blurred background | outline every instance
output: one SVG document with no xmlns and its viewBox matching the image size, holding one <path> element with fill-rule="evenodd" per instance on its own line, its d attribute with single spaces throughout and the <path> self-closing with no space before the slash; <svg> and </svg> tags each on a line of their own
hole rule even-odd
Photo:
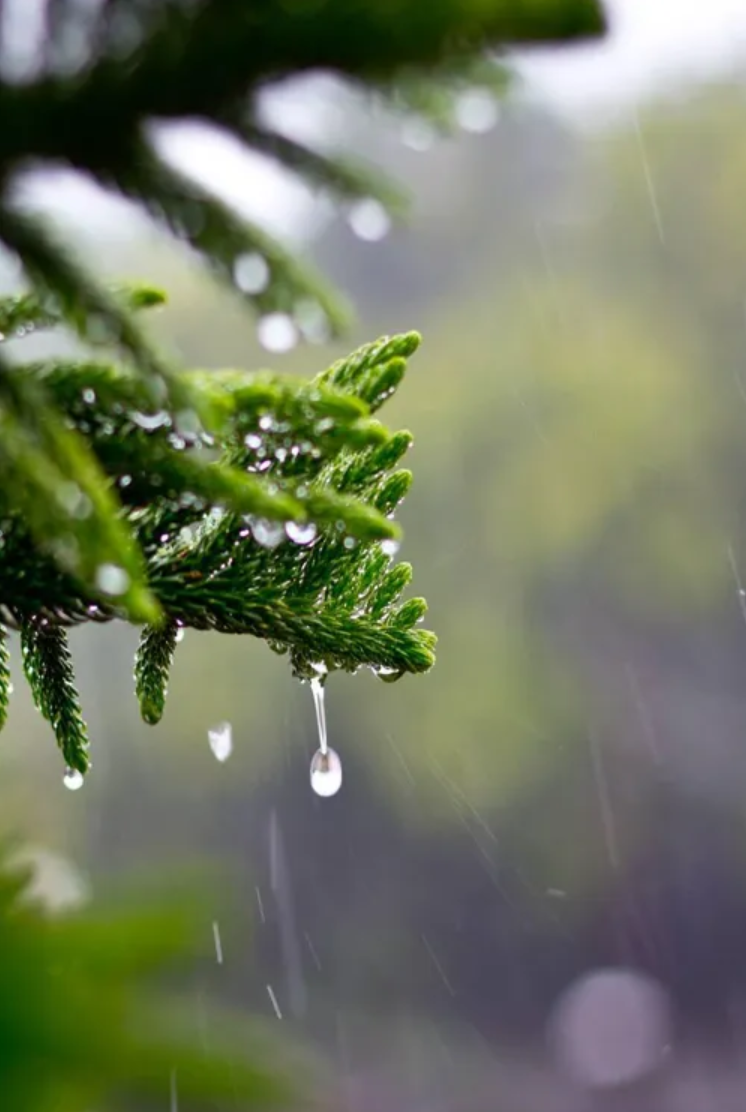
<svg viewBox="0 0 746 1112">
<path fill-rule="evenodd" d="M 329 1106 L 359 1112 L 741 1110 L 746 1076 L 746 90 L 746 7 L 738 0 L 618 1 L 609 5 L 612 35 L 602 46 L 513 58 L 516 82 L 499 106 L 470 93 L 459 107 L 460 133 L 447 141 L 373 110 L 326 79 L 295 85 L 266 105 L 293 133 L 335 138 L 391 170 L 412 192 L 408 225 L 392 228 L 374 204 L 337 214 L 194 126 L 161 136 L 175 159 L 206 175 L 247 212 L 260 213 L 309 254 L 357 305 L 356 331 L 342 346 L 260 347 L 251 316 L 133 214 L 63 176 L 30 175 L 23 187 L 36 204 L 52 207 L 85 253 L 111 275 L 160 281 L 171 298 L 154 327 L 190 365 L 316 371 L 356 343 L 399 329 L 419 328 L 426 339 L 384 420 L 415 432 L 413 490 L 403 510 L 404 545 L 441 642 L 433 673 L 384 687 L 370 675 L 332 677 L 327 689 L 328 736 L 344 762 L 345 783 L 333 800 L 314 797 L 307 777 L 316 731 L 311 694 L 262 643 L 188 631 L 176 655 L 166 716 L 155 731 L 140 722 L 130 676 L 137 632 L 123 628 L 80 629 L 72 642 L 94 749 L 94 770 L 81 792 L 64 791 L 51 737 L 20 681 L 0 751 L 0 813 L 36 854 L 50 899 L 94 900 L 98 883 L 121 872 L 201 861 L 228 878 L 229 908 L 203 907 L 205 944 L 216 951 L 193 978 L 195 1010 L 204 991 L 280 1024 L 330 1066 Z"/>
</svg>

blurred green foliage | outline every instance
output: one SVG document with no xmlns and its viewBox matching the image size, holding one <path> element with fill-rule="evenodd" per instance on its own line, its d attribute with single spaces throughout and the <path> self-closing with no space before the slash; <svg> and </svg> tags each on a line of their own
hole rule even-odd
<svg viewBox="0 0 746 1112">
<path fill-rule="evenodd" d="M 52 913 L 29 890 L 34 868 L 15 864 L 6 852 L 0 874 L 0 1085 L 5 1106 L 20 1112 L 80 1112 L 80 1108 L 147 1108 L 218 1109 L 266 1108 L 290 1102 L 289 1058 L 284 1065 L 267 1034 L 235 1014 L 204 1011 L 200 1021 L 210 1025 L 210 1046 L 200 1035 L 194 999 L 168 988 L 168 975 L 193 963 L 204 947 L 198 944 L 199 902 L 172 889 L 169 894 L 132 890 L 89 906 Z"/>
</svg>

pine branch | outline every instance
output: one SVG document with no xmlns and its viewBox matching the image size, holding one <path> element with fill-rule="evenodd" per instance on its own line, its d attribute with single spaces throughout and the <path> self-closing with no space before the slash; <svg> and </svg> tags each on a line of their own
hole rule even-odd
<svg viewBox="0 0 746 1112">
<path fill-rule="evenodd" d="M 412 480 L 399 464 L 412 441 L 409 432 L 391 433 L 372 416 L 399 385 L 420 339 L 414 333 L 369 344 L 309 382 L 240 372 L 186 373 L 157 350 L 134 317 L 134 310 L 160 302 L 156 290 L 109 292 L 90 274 L 41 220 L 12 202 L 15 173 L 29 164 L 63 163 L 129 198 L 190 247 L 261 313 L 285 313 L 301 335 L 340 330 L 347 314 L 321 281 L 266 233 L 165 161 L 156 147 L 151 124 L 197 117 L 229 130 L 247 149 L 262 153 L 344 203 L 371 196 L 398 212 L 402 198 L 391 184 L 342 156 L 314 150 L 262 123 L 260 92 L 286 78 L 314 71 L 330 72 L 403 110 L 414 110 L 446 123 L 453 96 L 471 86 L 498 90 L 506 75 L 498 56 L 508 44 L 577 38 L 603 30 L 596 0 L 390 0 L 386 3 L 287 4 L 281 0 L 107 0 L 91 7 L 55 0 L 44 7 L 46 35 L 34 74 L 23 80 L 0 79 L 0 242 L 18 257 L 31 286 L 28 293 L 0 302 L 0 340 L 43 328 L 68 327 L 97 355 L 93 358 L 18 365 L 0 356 L 0 618 L 21 629 L 25 669 L 38 706 L 52 724 L 69 767 L 83 774 L 88 766 L 87 744 L 64 633 L 65 626 L 122 619 L 147 623 L 136 665 L 136 687 L 146 721 L 156 721 L 163 712 L 168 671 L 179 626 L 257 635 L 288 656 L 296 675 L 309 678 L 322 661 L 328 670 L 370 667 L 385 680 L 426 670 L 433 664 L 434 635 L 417 627 L 427 609 L 422 599 L 401 600 L 412 568 L 393 562 L 399 530 L 393 517 Z M 0 717 L 9 692 L 4 641 L 0 640 Z"/>
<path fill-rule="evenodd" d="M 413 333 L 370 343 L 310 381 L 233 371 L 189 373 L 187 388 L 220 415 L 220 434 L 181 426 L 169 410 L 154 407 L 145 383 L 127 367 L 98 363 L 51 361 L 4 369 L 0 377 L 0 397 L 17 417 L 0 441 L 0 461 L 8 474 L 14 460 L 19 484 L 0 491 L 0 614 L 21 628 L 37 704 L 53 724 L 70 767 L 84 771 L 84 734 L 75 733 L 80 717 L 63 640 L 58 645 L 62 677 L 53 675 L 47 647 L 67 626 L 135 616 L 144 599 L 157 619 L 145 628 L 135 666 L 136 689 L 145 720 L 155 724 L 163 713 L 169 667 L 181 626 L 257 636 L 290 657 L 295 674 L 307 678 L 321 661 L 329 671 L 370 667 L 384 679 L 432 667 L 435 636 L 416 627 L 427 609 L 423 600 L 400 601 L 412 575 L 410 565 L 392 563 L 400 530 L 392 515 L 411 484 L 411 473 L 398 466 L 413 440 L 407 431 L 392 433 L 370 416 L 398 386 L 420 338 Z M 48 422 L 49 408 L 32 404 L 41 391 L 48 393 L 60 418 Z M 31 458 L 11 456 L 17 442 L 35 454 Z"/>
</svg>

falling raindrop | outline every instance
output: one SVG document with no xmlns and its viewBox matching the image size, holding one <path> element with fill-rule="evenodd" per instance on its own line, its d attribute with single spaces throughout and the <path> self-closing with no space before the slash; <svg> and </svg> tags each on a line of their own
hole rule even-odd
<svg viewBox="0 0 746 1112">
<path fill-rule="evenodd" d="M 351 209 L 348 215 L 348 221 L 352 230 L 357 237 L 365 241 L 374 242 L 383 239 L 391 228 L 391 220 L 382 204 L 373 198 L 367 198 L 356 203 Z"/>
<path fill-rule="evenodd" d="M 83 786 L 84 780 L 83 773 L 68 766 L 63 777 L 63 783 L 66 788 L 71 791 L 77 791 Z"/>
<path fill-rule="evenodd" d="M 270 276 L 269 266 L 264 258 L 256 252 L 242 254 L 236 259 L 234 267 L 234 279 L 236 284 L 245 294 L 256 294 L 262 292 L 267 286 Z"/>
<path fill-rule="evenodd" d="M 322 797 L 330 797 L 338 792 L 342 783 L 342 768 L 340 759 L 335 750 L 328 747 L 325 710 L 323 673 L 316 675 L 310 682 L 314 702 L 319 738 L 319 747 L 312 759 L 310 769 L 310 779 L 313 792 Z"/>
<path fill-rule="evenodd" d="M 223 764 L 230 756 L 232 752 L 232 727 L 230 723 L 224 722 L 213 728 L 208 729 L 208 739 L 210 747 L 216 759 Z"/>
<path fill-rule="evenodd" d="M 316 525 L 312 522 L 301 523 L 290 521 L 285 524 L 285 530 L 290 540 L 299 545 L 310 545 L 316 537 L 317 533 Z"/>
<path fill-rule="evenodd" d="M 276 353 L 283 353 L 291 350 L 297 344 L 297 331 L 295 323 L 289 315 L 281 312 L 276 312 L 268 314 L 260 319 L 257 326 L 257 333 L 260 344 L 267 350 Z"/>
<path fill-rule="evenodd" d="M 104 563 L 98 567 L 96 574 L 96 585 L 102 593 L 112 596 L 119 596 L 124 594 L 129 586 L 130 582 L 129 576 L 123 568 L 110 563 Z"/>
</svg>

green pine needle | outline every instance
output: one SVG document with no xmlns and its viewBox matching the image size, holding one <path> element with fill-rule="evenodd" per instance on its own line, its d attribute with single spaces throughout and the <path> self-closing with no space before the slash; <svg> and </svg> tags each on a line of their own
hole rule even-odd
<svg viewBox="0 0 746 1112">
<path fill-rule="evenodd" d="M 144 721 L 151 725 L 158 724 L 164 711 L 170 667 L 176 645 L 179 628 L 175 622 L 168 621 L 159 626 L 146 626 L 142 633 L 135 661 L 135 675 L 136 693 Z"/>
<path fill-rule="evenodd" d="M 3 727 L 7 719 L 10 696 L 12 688 L 10 673 L 10 658 L 7 629 L 0 623 L 0 731 Z"/>
<path fill-rule="evenodd" d="M 53 728 L 57 742 L 68 768 L 75 770 L 84 775 L 89 767 L 89 745 L 85 723 L 82 716 L 74 680 L 74 673 L 65 630 L 46 618 L 31 618 L 21 622 L 21 642 L 23 666 L 36 706 Z"/>
</svg>

